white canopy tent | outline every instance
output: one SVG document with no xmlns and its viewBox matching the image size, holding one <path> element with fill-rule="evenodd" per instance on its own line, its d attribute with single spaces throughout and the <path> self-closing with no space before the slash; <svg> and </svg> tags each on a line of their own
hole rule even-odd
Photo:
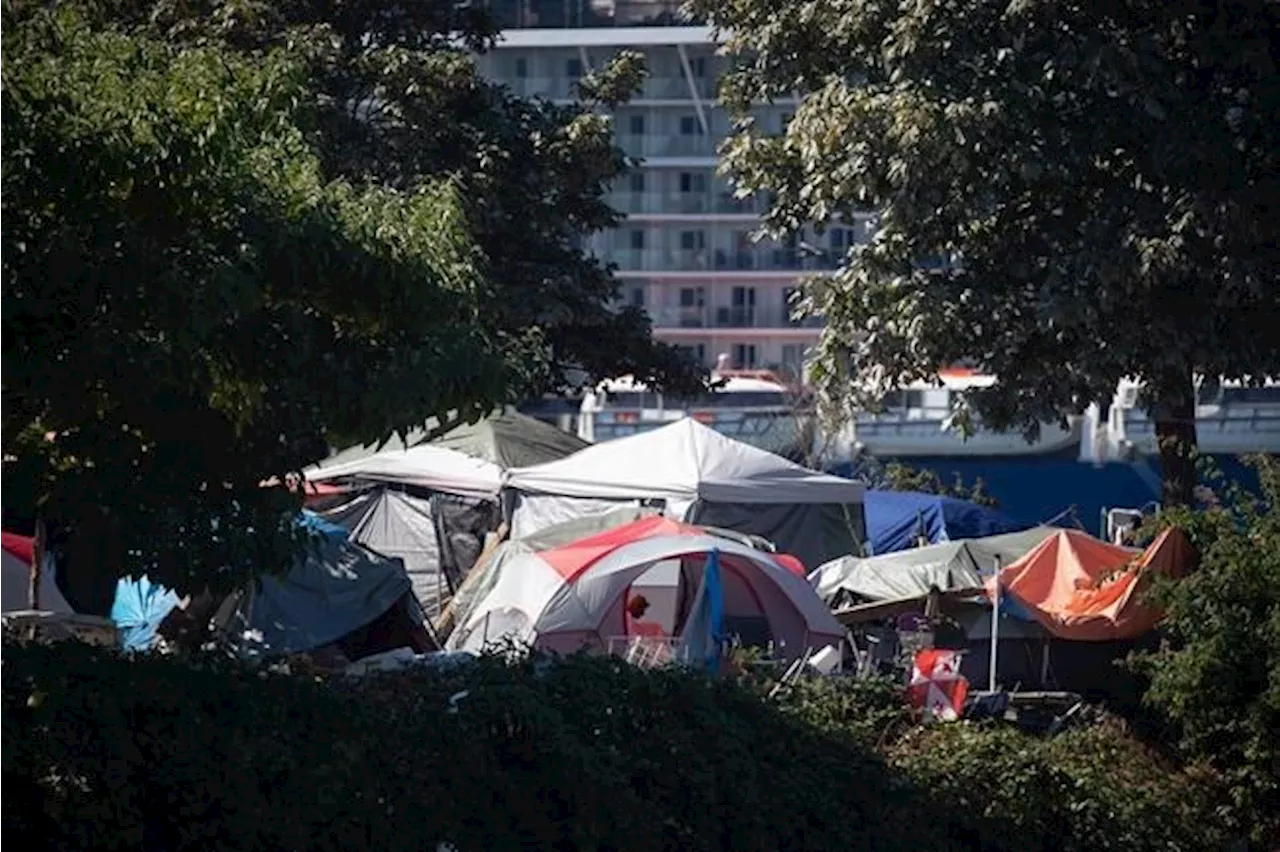
<svg viewBox="0 0 1280 852">
<path fill-rule="evenodd" d="M 762 536 L 811 567 L 859 549 L 865 530 L 861 501 L 866 487 L 861 483 L 813 471 L 764 450 L 734 440 L 688 417 L 665 427 L 589 447 L 561 460 L 508 471 L 507 484 L 512 496 L 511 517 L 513 536 L 522 537 L 571 518 L 625 503 L 659 505 L 669 518 Z"/>
<path fill-rule="evenodd" d="M 352 539 L 379 553 L 402 559 L 413 585 L 413 591 L 429 615 L 435 617 L 482 549 L 485 534 L 497 525 L 499 513 L 498 499 L 503 477 L 502 469 L 492 462 L 439 446 L 423 444 L 406 448 L 400 447 L 335 463 L 323 463 L 305 472 L 309 483 L 346 484 L 352 491 L 336 504 L 319 511 L 324 518 L 347 529 Z"/>
<path fill-rule="evenodd" d="M 401 484 L 454 494 L 495 500 L 502 486 L 503 472 L 495 463 L 443 447 L 422 443 L 409 448 L 387 449 L 374 454 L 337 463 L 322 462 L 305 473 L 308 482 L 334 482 L 345 480 Z"/>
</svg>

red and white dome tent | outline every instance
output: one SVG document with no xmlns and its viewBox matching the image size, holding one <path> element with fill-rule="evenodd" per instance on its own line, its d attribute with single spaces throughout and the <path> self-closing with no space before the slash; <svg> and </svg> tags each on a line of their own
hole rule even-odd
<svg viewBox="0 0 1280 852">
<path fill-rule="evenodd" d="M 750 635 L 756 643 L 772 643 L 780 659 L 793 659 L 842 641 L 846 632 L 790 561 L 666 517 L 648 517 L 550 549 L 512 554 L 512 559 L 495 559 L 482 569 L 488 576 L 476 577 L 481 592 L 459 617 L 448 643 L 448 650 L 478 652 L 490 643 L 512 640 L 557 653 L 616 650 L 616 640 L 637 637 L 669 641 L 674 648 L 681 644 L 700 585 L 708 554 L 719 551 L 725 634 Z M 673 614 L 658 630 L 653 622 L 638 624 L 632 588 L 645 574 L 661 566 L 668 568 L 675 588 Z"/>
<path fill-rule="evenodd" d="M 46 555 L 42 567 L 39 586 L 40 601 L 31 602 L 31 568 L 34 557 L 34 540 L 29 537 L 6 531 L 2 532 L 2 607 L 2 612 L 28 611 L 32 610 L 65 614 L 71 614 L 73 610 L 60 591 L 56 582 L 52 558 Z"/>
</svg>

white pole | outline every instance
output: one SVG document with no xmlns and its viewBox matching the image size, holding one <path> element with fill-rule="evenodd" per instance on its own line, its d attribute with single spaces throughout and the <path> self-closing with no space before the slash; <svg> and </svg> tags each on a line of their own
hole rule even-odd
<svg viewBox="0 0 1280 852">
<path fill-rule="evenodd" d="M 994 588 L 992 596 L 992 612 L 989 663 L 989 692 L 996 692 L 997 685 L 998 629 L 1000 594 L 1000 559 L 997 555 L 994 559 Z"/>
</svg>

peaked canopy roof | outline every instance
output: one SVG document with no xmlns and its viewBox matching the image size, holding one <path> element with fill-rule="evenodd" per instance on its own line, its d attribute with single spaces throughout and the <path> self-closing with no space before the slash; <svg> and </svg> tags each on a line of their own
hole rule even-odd
<svg viewBox="0 0 1280 852">
<path fill-rule="evenodd" d="M 860 502 L 865 489 L 864 484 L 812 471 L 766 451 L 729 438 L 689 417 L 661 428 L 591 446 L 561 460 L 508 471 L 508 485 L 523 491 L 567 496 L 625 499 L 661 498 L 676 500 L 702 499 L 722 503 L 822 503 L 852 504 Z"/>
<path fill-rule="evenodd" d="M 547 423 L 514 411 L 492 414 L 474 424 L 463 424 L 440 437 L 433 443 L 495 464 L 504 469 L 537 465 L 564 458 L 589 446 L 587 441 Z"/>
<path fill-rule="evenodd" d="M 429 444 L 423 444 L 407 449 L 394 449 L 335 463 L 333 459 L 305 472 L 307 482 L 320 483 L 341 480 L 409 485 L 462 496 L 495 497 L 502 487 L 502 470 L 495 464 L 447 448 Z"/>
<path fill-rule="evenodd" d="M 324 467 L 331 467 L 390 452 L 402 452 L 428 443 L 449 449 L 489 462 L 503 469 L 535 465 L 563 458 L 588 446 L 588 442 L 547 423 L 512 410 L 492 413 L 473 424 L 462 424 L 427 443 L 427 438 L 437 422 L 433 419 L 423 427 L 410 430 L 403 440 L 394 434 L 381 448 L 374 444 L 346 448 L 320 463 Z"/>
</svg>

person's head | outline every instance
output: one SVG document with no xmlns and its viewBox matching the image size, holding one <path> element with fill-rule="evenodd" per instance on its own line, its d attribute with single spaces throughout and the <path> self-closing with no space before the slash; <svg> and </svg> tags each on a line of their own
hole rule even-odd
<svg viewBox="0 0 1280 852">
<path fill-rule="evenodd" d="M 628 604 L 628 612 L 633 619 L 639 619 L 643 617 L 649 608 L 650 604 L 643 595 L 633 595 Z"/>
</svg>

